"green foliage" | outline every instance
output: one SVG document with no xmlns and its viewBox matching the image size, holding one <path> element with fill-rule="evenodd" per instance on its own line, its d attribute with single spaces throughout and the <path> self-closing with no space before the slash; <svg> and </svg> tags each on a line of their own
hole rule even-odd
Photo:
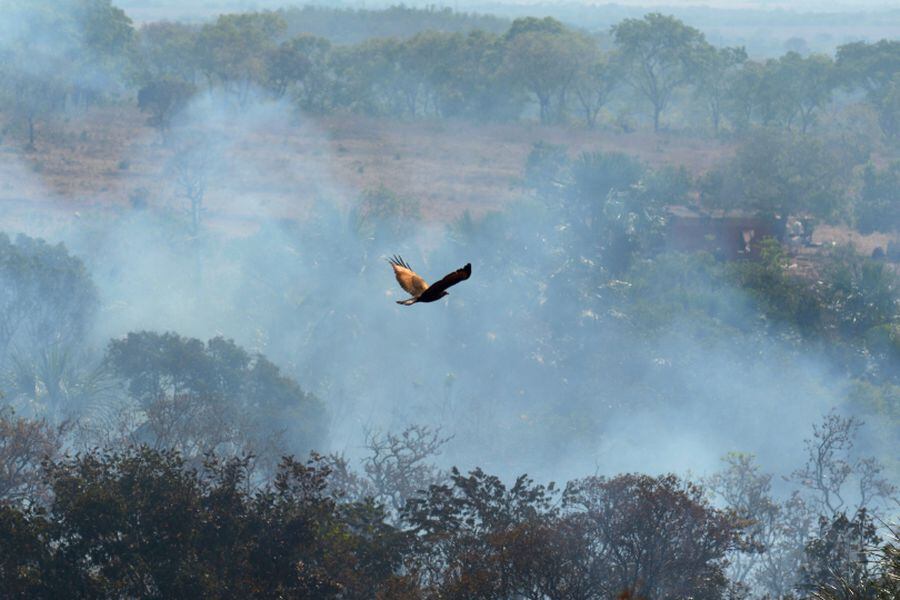
<svg viewBox="0 0 900 600">
<path fill-rule="evenodd" d="M 113 5 L 112 0 L 78 0 L 71 3 L 73 12 L 84 46 L 96 57 L 111 59 L 118 57 L 130 50 L 134 33 L 131 20 L 123 10 Z"/>
<path fill-rule="evenodd" d="M 226 88 L 238 94 L 239 99 L 246 100 L 248 92 L 248 84 L 265 85 L 267 79 L 266 66 L 266 57 L 276 49 L 278 36 L 282 35 L 287 28 L 283 19 L 274 12 L 220 15 L 214 24 L 206 25 L 200 30 L 197 47 L 199 66 L 210 83 L 217 81 L 222 83 Z"/>
<path fill-rule="evenodd" d="M 279 97 L 283 96 L 290 86 L 300 84 L 313 67 L 312 61 L 308 55 L 308 39 L 302 36 L 280 44 L 277 48 L 270 51 L 267 59 L 266 70 L 268 78 L 268 87 Z"/>
<path fill-rule="evenodd" d="M 134 597 L 351 598 L 371 597 L 392 578 L 406 545 L 402 535 L 383 523 L 384 512 L 367 502 L 339 504 L 326 493 L 329 471 L 315 459 L 306 464 L 284 458 L 272 482 L 258 490 L 248 487 L 248 462 L 244 459 L 218 460 L 212 457 L 198 470 L 190 470 L 176 453 L 134 448 L 116 452 L 95 452 L 47 464 L 47 475 L 53 490 L 53 500 L 45 512 L 0 506 L 0 570 L 0 592 L 7 597 L 16 592 L 35 598 L 65 597 L 76 598 Z"/>
<path fill-rule="evenodd" d="M 848 203 L 847 186 L 853 164 L 842 146 L 807 137 L 778 133 L 768 129 L 753 134 L 738 148 L 736 157 L 728 164 L 708 174 L 701 184 L 702 199 L 705 204 L 716 207 L 751 211 L 767 218 L 780 218 L 782 224 L 789 216 L 808 215 L 824 219 L 834 219 L 845 212 Z"/>
<path fill-rule="evenodd" d="M 801 568 L 799 589 L 807 592 L 852 590 L 860 588 L 875 578 L 874 565 L 864 559 L 865 554 L 875 549 L 882 541 L 878 534 L 878 527 L 872 517 L 864 509 L 857 512 L 852 519 L 842 512 L 831 519 L 824 517 L 820 519 L 818 536 L 809 542 L 806 547 L 806 559 Z"/>
<path fill-rule="evenodd" d="M 900 308 L 900 281 L 891 268 L 883 263 L 858 254 L 851 248 L 837 248 L 830 256 L 823 272 L 825 282 L 824 299 L 825 306 L 833 317 L 835 327 L 846 336 L 859 337 L 878 326 L 896 324 Z"/>
<path fill-rule="evenodd" d="M 113 374 L 122 379 L 146 420 L 127 437 L 161 448 L 174 448 L 193 461 L 212 451 L 255 454 L 266 468 L 272 468 L 281 455 L 291 452 L 304 452 L 318 445 L 323 439 L 323 407 L 318 399 L 304 391 L 262 355 L 251 355 L 231 341 L 218 337 L 206 343 L 171 333 L 138 332 L 110 342 L 105 359 Z"/>
<path fill-rule="evenodd" d="M 429 6 L 420 8 L 406 5 L 396 5 L 380 9 L 350 8 L 336 8 L 312 5 L 286 7 L 277 11 L 287 24 L 289 35 L 307 34 L 327 39 L 338 45 L 358 44 L 373 38 L 408 38 L 429 32 L 450 34 L 459 33 L 464 35 L 476 31 L 492 34 L 501 34 L 509 28 L 509 20 L 491 15 L 459 12 L 447 7 Z"/>
<path fill-rule="evenodd" d="M 821 331 L 823 310 L 815 289 L 811 289 L 807 282 L 790 274 L 788 268 L 790 259 L 784 247 L 774 239 L 769 238 L 760 242 L 760 258 L 755 261 L 741 261 L 730 266 L 731 277 L 743 289 L 749 291 L 757 304 L 758 310 L 777 323 L 795 327 L 807 337 Z"/>
<path fill-rule="evenodd" d="M 191 470 L 177 453 L 133 446 L 119 451 L 94 451 L 72 458 L 45 461 L 44 470 L 53 495 L 45 506 L 0 504 L 0 592 L 5 596 L 94 598 L 125 595 L 149 598 L 191 597 L 294 598 L 487 598 L 516 596 L 551 597 L 577 592 L 584 598 L 607 597 L 628 589 L 644 593 L 647 580 L 673 597 L 700 590 L 711 599 L 724 589 L 723 556 L 737 542 L 740 524 L 729 514 L 708 505 L 700 488 L 671 476 L 592 477 L 569 483 L 561 499 L 554 485 L 543 486 L 522 475 L 509 485 L 477 468 L 466 476 L 454 469 L 446 482 L 433 485 L 405 506 L 399 526 L 387 525 L 385 512 L 369 500 L 350 500 L 330 493 L 334 473 L 315 455 L 306 464 L 285 457 L 271 480 L 260 486 L 250 486 L 248 459 L 208 457 L 201 467 Z M 642 560 L 648 554 L 671 557 L 678 562 Z"/>
<path fill-rule="evenodd" d="M 152 80 L 138 91 L 138 106 L 141 111 L 150 113 L 148 120 L 148 125 L 157 128 L 164 134 L 169 130 L 175 118 L 186 106 L 196 90 L 192 84 L 180 80 L 164 79 Z"/>
<path fill-rule="evenodd" d="M 81 391 L 90 391 L 91 370 L 81 363 L 80 348 L 99 306 L 97 289 L 81 260 L 69 254 L 63 245 L 50 245 L 42 240 L 20 235 L 13 242 L 4 234 L 0 234 L 0 372 L 4 378 L 4 387 L 12 394 L 9 400 L 22 400 L 31 404 L 34 410 L 69 411 Z"/>
<path fill-rule="evenodd" d="M 649 260 L 634 263 L 624 279 L 630 284 L 622 289 L 623 300 L 622 304 L 631 307 L 631 315 L 640 330 L 651 332 L 664 332 L 677 323 L 690 323 L 692 330 L 699 333 L 700 337 L 724 336 L 734 334 L 747 326 L 745 316 L 750 307 L 746 298 L 734 293 L 723 293 L 723 284 L 727 281 L 726 266 L 716 261 L 708 254 L 682 254 L 666 253 Z"/>
<path fill-rule="evenodd" d="M 0 72 L 5 81 L 3 92 L 0 96 L 0 103 L 6 112 L 25 128 L 28 141 L 27 149 L 35 149 L 37 123 L 41 122 L 45 123 L 61 112 L 64 106 L 67 90 L 65 83 L 55 76 L 37 75 L 23 71 L 10 71 Z"/>
<path fill-rule="evenodd" d="M 871 164 L 867 165 L 863 174 L 863 184 L 859 199 L 854 208 L 857 226 L 862 233 L 869 233 L 876 231 L 889 233 L 900 229 L 900 162 L 895 162 L 884 169 L 880 170 Z"/>
<path fill-rule="evenodd" d="M 737 48 L 716 48 L 710 45 L 702 46 L 696 58 L 698 71 L 698 75 L 696 93 L 706 102 L 715 132 L 718 136 L 727 98 L 733 84 L 733 79 L 740 65 L 744 64 L 747 59 L 747 54 L 743 47 Z"/>
<path fill-rule="evenodd" d="M 875 43 L 855 42 L 838 47 L 836 62 L 845 85 L 853 87 L 857 86 L 865 90 L 868 101 L 878 113 L 883 134 L 890 140 L 896 140 L 900 133 L 900 94 L 898 90 L 900 79 L 900 41 L 883 39 Z"/>
<path fill-rule="evenodd" d="M 138 84 L 145 85 L 157 80 L 170 80 L 181 81 L 196 85 L 200 67 L 197 55 L 197 47 L 200 42 L 197 27 L 175 22 L 151 22 L 143 25 L 138 31 L 134 54 L 133 77 Z"/>
<path fill-rule="evenodd" d="M 610 99 L 615 89 L 619 86 L 621 79 L 621 74 L 618 63 L 612 55 L 604 56 L 595 51 L 590 56 L 584 59 L 580 67 L 580 72 L 576 74 L 573 91 L 584 116 L 585 125 L 593 129 L 596 125 L 599 112 Z"/>
<path fill-rule="evenodd" d="M 658 13 L 650 13 L 642 19 L 626 19 L 617 25 L 612 30 L 627 81 L 650 102 L 653 108 L 654 132 L 659 130 L 661 113 L 669 105 L 676 90 L 698 76 L 699 55 L 707 46 L 704 36 L 697 30 L 686 25 L 676 18 Z"/>
<path fill-rule="evenodd" d="M 558 22 L 548 17 L 542 20 L 531 18 L 515 20 L 504 38 L 504 59 L 501 73 L 510 80 L 513 86 L 520 86 L 536 97 L 542 123 L 561 120 L 565 111 L 566 97 L 576 78 L 585 65 L 595 61 L 598 52 L 591 40 L 576 32 L 567 30 Z"/>
</svg>

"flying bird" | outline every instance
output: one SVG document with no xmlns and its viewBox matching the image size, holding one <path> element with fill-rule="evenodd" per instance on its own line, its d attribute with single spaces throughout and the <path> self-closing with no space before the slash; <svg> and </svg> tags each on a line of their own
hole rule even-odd
<svg viewBox="0 0 900 600">
<path fill-rule="evenodd" d="M 430 287 L 425 280 L 413 271 L 411 267 L 399 256 L 395 256 L 387 260 L 393 268 L 396 278 L 401 287 L 412 296 L 408 299 L 397 301 L 397 303 L 408 306 L 418 302 L 433 302 L 448 294 L 447 288 L 469 278 L 471 274 L 471 264 L 467 263 L 464 267 L 447 275 Z"/>
</svg>

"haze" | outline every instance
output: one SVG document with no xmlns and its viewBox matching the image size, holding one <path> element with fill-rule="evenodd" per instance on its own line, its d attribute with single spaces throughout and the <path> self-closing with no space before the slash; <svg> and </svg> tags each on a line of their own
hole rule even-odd
<svg viewBox="0 0 900 600">
<path fill-rule="evenodd" d="M 313 486 L 337 507 L 375 510 L 371 519 L 407 541 L 370 586 L 391 599 L 401 579 L 415 597 L 576 598 L 534 587 L 533 572 L 508 556 L 495 562 L 524 569 L 521 581 L 492 596 L 484 582 L 502 579 L 485 566 L 457 589 L 453 566 L 420 564 L 434 551 L 421 523 L 456 523 L 440 544 L 465 530 L 466 512 L 450 515 L 440 496 L 470 493 L 449 469 L 495 474 L 513 490 L 523 473 L 540 482 L 573 482 L 566 494 L 545 503 L 537 493 L 502 519 L 565 534 L 580 510 L 637 526 L 650 508 L 621 508 L 645 486 L 709 516 L 709 537 L 725 541 L 687 567 L 662 569 L 660 588 L 641 588 L 651 575 L 576 597 L 676 598 L 702 588 L 713 599 L 735 588 L 756 599 L 825 590 L 834 567 L 815 545 L 849 522 L 890 542 L 900 469 L 900 12 L 888 2 L 671 2 L 666 5 L 461 2 L 451 8 L 348 4 L 284 7 L 281 3 L 4 0 L 0 16 L 0 394 L 0 505 L 40 531 L 44 519 L 74 522 L 63 503 L 91 486 L 118 488 L 126 469 L 194 478 L 201 497 L 239 471 L 245 509 L 224 510 L 229 518 L 258 510 L 287 454 L 327 467 L 330 474 Z M 399 254 L 430 282 L 470 262 L 473 274 L 438 302 L 408 307 L 385 258 Z M 61 551 L 89 534 L 31 544 L 68 566 L 30 590 L 65 589 L 74 573 L 99 589 L 105 568 L 83 564 L 120 551 Z M 889 565 L 868 537 L 872 555 L 840 555 L 862 585 L 887 586 Z M 164 570 L 110 585 L 88 597 L 155 597 Z M 344 558 L 324 561 L 318 576 L 335 578 L 333 597 L 366 597 L 369 584 L 333 566 Z M 506 546 L 481 512 L 471 534 L 484 555 Z M 571 556 L 605 565 L 578 536 Z M 607 514 L 591 503 L 623 485 Z M 102 501 L 96 514 L 107 515 L 135 499 Z M 202 569 L 185 580 L 216 580 Z M 284 573 L 307 563 L 292 555 Z M 571 581 L 594 581 L 575 569 Z"/>
</svg>

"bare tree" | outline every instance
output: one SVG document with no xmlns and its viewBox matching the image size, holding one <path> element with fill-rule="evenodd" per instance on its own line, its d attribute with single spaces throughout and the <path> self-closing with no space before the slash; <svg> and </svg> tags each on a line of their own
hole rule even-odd
<svg viewBox="0 0 900 600">
<path fill-rule="evenodd" d="M 431 486 L 446 482 L 449 475 L 435 466 L 428 460 L 440 454 L 442 448 L 453 436 L 442 436 L 440 428 L 434 429 L 421 425 L 410 425 L 398 434 L 389 432 L 385 434 L 367 431 L 365 445 L 369 452 L 362 460 L 363 473 L 355 471 L 344 454 L 332 454 L 324 458 L 330 470 L 329 485 L 334 492 L 351 501 L 360 501 L 366 498 L 372 498 L 398 515 L 410 498 L 416 497 Z"/>
<path fill-rule="evenodd" d="M 440 454 L 441 449 L 453 436 L 442 437 L 440 428 L 434 429 L 421 425 L 410 425 L 399 434 L 388 433 L 384 435 L 368 432 L 366 436 L 366 445 L 371 454 L 363 461 L 364 470 L 374 489 L 376 498 L 395 511 L 401 510 L 408 499 L 414 496 L 418 491 L 427 489 L 429 485 L 436 484 L 446 479 L 447 475 L 427 460 Z"/>
<path fill-rule="evenodd" d="M 188 208 L 191 221 L 191 234 L 195 236 L 199 235 L 201 219 L 204 211 L 203 202 L 218 157 L 214 145 L 206 139 L 195 141 L 182 141 L 177 147 L 168 164 L 168 171 L 181 196 L 189 202 Z"/>
<path fill-rule="evenodd" d="M 843 417 L 833 411 L 825 416 L 821 425 L 813 425 L 813 438 L 805 440 L 808 458 L 806 464 L 793 473 L 793 479 L 812 493 L 812 500 L 821 512 L 832 515 L 842 511 L 855 513 L 863 508 L 874 509 L 873 504 L 895 498 L 897 490 L 889 481 L 882 476 L 883 466 L 873 457 L 853 459 L 854 440 L 863 422 L 854 417 Z M 855 498 L 847 498 L 854 486 Z"/>
<path fill-rule="evenodd" d="M 705 481 L 706 487 L 743 521 L 745 526 L 742 538 L 742 544 L 729 553 L 729 577 L 740 585 L 747 585 L 762 559 L 762 555 L 773 541 L 774 535 L 778 527 L 780 507 L 771 496 L 771 474 L 761 472 L 752 454 L 730 453 L 723 458 L 726 467 Z"/>
</svg>

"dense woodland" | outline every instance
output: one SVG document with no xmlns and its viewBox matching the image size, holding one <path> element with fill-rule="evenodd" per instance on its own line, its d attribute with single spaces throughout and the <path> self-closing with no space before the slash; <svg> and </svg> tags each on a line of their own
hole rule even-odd
<svg viewBox="0 0 900 600">
<path fill-rule="evenodd" d="M 108 0 L 13 1 L 0 18 L 0 108 L 4 151 L 35 157 L 53 147 L 55 129 L 87 112 L 136 105 L 170 156 L 165 172 L 182 210 L 153 206 L 139 190 L 108 219 L 75 223 L 51 240 L 15 231 L 0 237 L 0 595 L 12 598 L 454 598 L 465 599 L 896 598 L 900 593 L 897 483 L 900 479 L 900 162 L 900 40 L 844 43 L 832 57 L 798 50 L 760 61 L 739 47 L 715 47 L 699 29 L 656 12 L 593 34 L 549 17 L 516 19 L 403 8 L 365 14 L 309 7 L 224 15 L 205 23 L 151 22 L 137 26 Z M 560 127 L 694 137 L 734 148 L 706 173 L 650 164 L 620 152 L 570 152 L 566 146 L 537 142 L 521 169 L 521 200 L 501 211 L 435 224 L 422 219 L 422 202 L 373 185 L 348 206 L 321 197 L 305 219 L 267 223 L 251 236 L 226 236 L 206 228 L 206 189 L 230 169 L 195 116 L 203 102 L 213 102 L 235 128 L 269 109 L 299 114 Z M 715 252 L 672 252 L 667 227 L 673 206 L 749 214 L 775 226 L 739 261 Z M 437 310 L 401 313 L 387 293 L 382 257 L 399 253 L 433 272 L 471 256 L 475 274 Z M 709 472 L 665 474 L 651 461 L 676 447 L 653 445 L 675 432 L 689 456 L 710 440 L 730 449 Z M 150 294 L 197 335 L 118 320 Z M 811 231 L 825 224 L 890 240 L 872 251 L 812 243 Z M 521 475 L 520 463 L 537 454 L 542 477 Z M 364 430 L 353 448 L 334 440 L 352 429 Z M 640 469 L 619 457 L 649 447 Z M 309 29 L 345 31 L 333 40 L 308 34 Z"/>
</svg>

